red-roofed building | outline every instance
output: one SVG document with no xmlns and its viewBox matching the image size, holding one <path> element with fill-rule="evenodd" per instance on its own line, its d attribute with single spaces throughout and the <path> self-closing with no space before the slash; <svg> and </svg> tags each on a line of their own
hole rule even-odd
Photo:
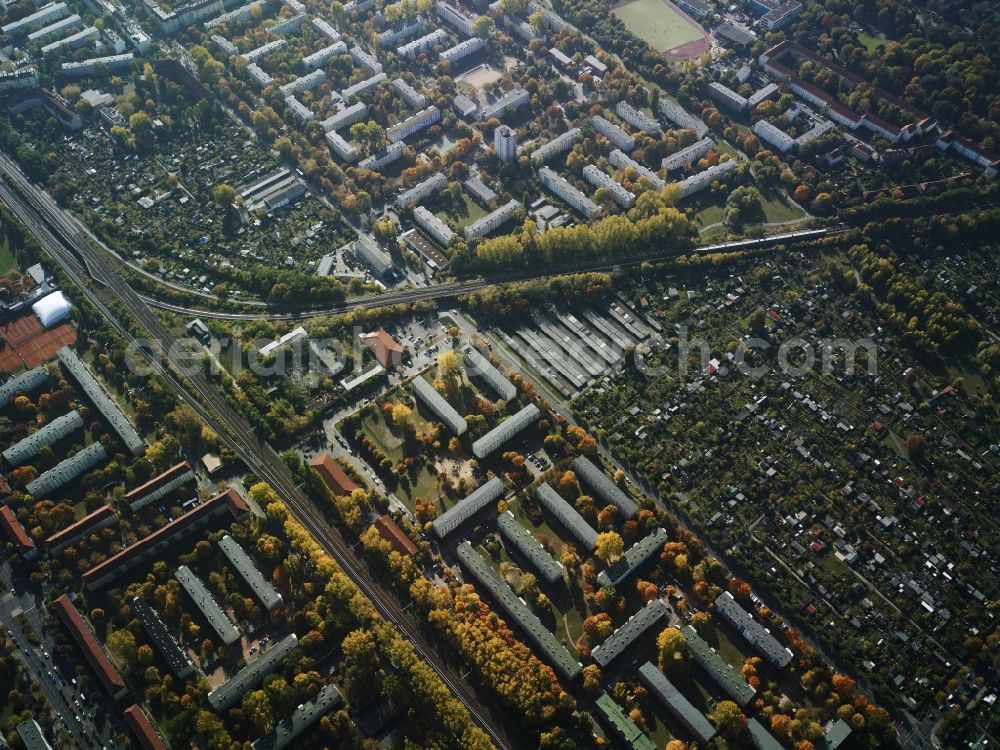
<svg viewBox="0 0 1000 750">
<path fill-rule="evenodd" d="M 84 573 L 82 579 L 87 590 L 94 590 L 112 582 L 125 573 L 146 561 L 159 556 L 161 552 L 183 538 L 194 535 L 221 518 L 240 521 L 249 511 L 249 507 L 232 488 L 199 505 L 170 523 Z"/>
<path fill-rule="evenodd" d="M 339 496 L 349 495 L 359 487 L 329 453 L 324 452 L 313 458 L 310 462 L 310 466 L 318 472 L 324 482 L 334 495 Z"/>
<path fill-rule="evenodd" d="M 386 369 L 391 369 L 401 362 L 404 351 L 403 347 L 396 342 L 394 338 L 383 329 L 383 327 L 371 333 L 360 334 L 361 341 L 371 350 L 379 364 Z"/>
<path fill-rule="evenodd" d="M 19 552 L 27 561 L 37 557 L 38 551 L 34 542 L 9 505 L 4 505 L 0 510 L 0 523 L 11 540 L 18 548 Z"/>
<path fill-rule="evenodd" d="M 121 675 L 110 659 L 82 616 L 69 598 L 64 593 L 53 604 L 56 611 L 105 689 L 116 700 L 120 700 L 127 692 L 127 687 Z"/>
<path fill-rule="evenodd" d="M 136 703 L 123 711 L 123 717 L 142 747 L 146 750 L 166 750 L 166 746 L 153 725 L 145 713 Z"/>
<path fill-rule="evenodd" d="M 119 518 L 111 504 L 106 504 L 83 518 L 79 521 L 54 534 L 44 541 L 49 555 L 59 554 L 67 547 L 83 536 L 100 530 L 118 522 Z"/>
<path fill-rule="evenodd" d="M 375 527 L 383 538 L 390 543 L 394 550 L 403 555 L 411 556 L 417 553 L 417 549 L 414 543 L 394 521 L 389 515 L 383 515 L 374 522 Z"/>
</svg>

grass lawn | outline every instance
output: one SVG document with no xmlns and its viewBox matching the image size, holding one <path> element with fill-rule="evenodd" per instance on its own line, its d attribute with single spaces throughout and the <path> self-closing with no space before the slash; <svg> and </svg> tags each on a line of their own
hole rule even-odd
<svg viewBox="0 0 1000 750">
<path fill-rule="evenodd" d="M 435 215 L 447 223 L 452 223 L 457 231 L 461 231 L 466 226 L 485 216 L 488 212 L 477 204 L 467 193 L 463 191 L 462 196 L 463 204 L 455 209 L 442 210 L 435 212 Z"/>
<path fill-rule="evenodd" d="M 0 243 L 0 275 L 5 274 L 15 266 L 15 259 L 9 247 L 9 241 L 5 235 L 2 243 Z"/>
<path fill-rule="evenodd" d="M 655 50 L 663 52 L 700 39 L 701 35 L 684 17 L 660 0 L 634 0 L 617 7 L 612 11 L 624 24 L 630 33 L 646 42 Z"/>
<path fill-rule="evenodd" d="M 876 37 L 864 32 L 860 32 L 858 35 L 858 43 L 865 47 L 869 54 L 875 53 L 879 46 L 888 44 L 891 40 Z"/>
<path fill-rule="evenodd" d="M 762 206 L 768 222 L 772 223 L 790 221 L 803 218 L 807 215 L 783 195 L 779 193 L 769 193 L 761 192 Z"/>
<path fill-rule="evenodd" d="M 724 200 L 720 196 L 708 202 L 695 213 L 691 217 L 696 226 L 702 229 L 718 222 L 722 221 L 724 213 Z"/>
</svg>

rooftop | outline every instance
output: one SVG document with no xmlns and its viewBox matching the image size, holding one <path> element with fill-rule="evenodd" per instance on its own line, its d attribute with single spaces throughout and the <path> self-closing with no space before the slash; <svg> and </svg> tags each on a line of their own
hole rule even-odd
<svg viewBox="0 0 1000 750">
<path fill-rule="evenodd" d="M 108 693 L 115 698 L 126 691 L 126 685 L 120 673 L 110 660 L 107 654 L 69 597 L 63 594 L 54 601 L 53 605 L 91 667 Z"/>
</svg>

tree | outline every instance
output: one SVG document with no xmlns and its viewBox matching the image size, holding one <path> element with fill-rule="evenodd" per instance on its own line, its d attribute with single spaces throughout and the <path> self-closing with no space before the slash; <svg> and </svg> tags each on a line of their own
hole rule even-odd
<svg viewBox="0 0 1000 750">
<path fill-rule="evenodd" d="M 527 5 L 526 0 L 502 0 L 501 5 L 504 14 L 516 15 L 521 13 L 526 9 Z"/>
<path fill-rule="evenodd" d="M 906 444 L 906 449 L 908 457 L 915 462 L 919 462 L 924 458 L 926 450 L 926 440 L 923 434 L 917 433 L 912 433 L 907 437 Z"/>
<path fill-rule="evenodd" d="M 611 565 L 621 558 L 624 548 L 624 544 L 620 535 L 615 530 L 597 534 L 594 553 L 606 565 Z"/>
<path fill-rule="evenodd" d="M 274 727 L 275 719 L 275 713 L 268 694 L 263 690 L 256 690 L 248 693 L 244 696 L 242 703 L 243 710 L 248 718 L 253 724 L 258 734 L 267 734 Z"/>
<path fill-rule="evenodd" d="M 478 16 L 473 23 L 473 31 L 475 35 L 482 38 L 486 38 L 490 37 L 495 27 L 495 23 L 491 17 L 487 16 Z"/>
<path fill-rule="evenodd" d="M 684 634 L 677 627 L 667 627 L 657 636 L 658 664 L 662 672 L 677 671 L 687 667 L 689 650 Z"/>
<path fill-rule="evenodd" d="M 412 409 L 404 403 L 397 403 L 393 405 L 391 412 L 393 423 L 401 427 L 411 426 L 412 421 Z"/>
<path fill-rule="evenodd" d="M 746 729 L 747 719 L 734 701 L 724 700 L 717 704 L 712 717 L 720 733 L 725 737 L 734 738 L 740 735 Z"/>
<path fill-rule="evenodd" d="M 108 650 L 130 671 L 134 668 L 138 660 L 138 651 L 135 638 L 130 631 L 122 629 L 111 631 L 108 637 Z"/>
</svg>

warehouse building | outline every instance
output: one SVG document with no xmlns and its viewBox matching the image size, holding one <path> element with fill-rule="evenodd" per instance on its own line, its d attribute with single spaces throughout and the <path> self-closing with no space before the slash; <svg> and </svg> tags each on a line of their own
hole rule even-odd
<svg viewBox="0 0 1000 750">
<path fill-rule="evenodd" d="M 435 534 L 439 539 L 443 539 L 469 520 L 491 503 L 502 497 L 504 493 L 504 483 L 499 477 L 493 477 L 461 501 L 453 506 L 435 519 L 432 523 L 432 527 Z"/>
<path fill-rule="evenodd" d="M 778 669 L 782 669 L 788 666 L 793 657 L 792 652 L 781 645 L 773 635 L 759 622 L 737 603 L 732 594 L 727 591 L 718 596 L 715 603 L 716 609 L 723 619 L 739 631 L 748 642 L 770 663 Z"/>
<path fill-rule="evenodd" d="M 643 564 L 660 551 L 668 539 L 668 533 L 662 528 L 658 528 L 641 540 L 635 543 L 620 559 L 598 575 L 598 582 L 603 586 L 616 586 L 627 579 L 637 571 Z"/>
<path fill-rule="evenodd" d="M 667 607 L 661 599 L 653 599 L 610 635 L 604 642 L 593 649 L 591 655 L 594 660 L 600 667 L 605 668 L 618 656 L 651 628 L 657 625 L 667 614 Z"/>
<path fill-rule="evenodd" d="M 747 706 L 753 699 L 756 692 L 738 672 L 718 655 L 714 649 L 704 640 L 692 626 L 686 625 L 682 629 L 689 651 L 696 663 L 703 668 L 722 690 L 734 700 L 741 708 Z"/>
<path fill-rule="evenodd" d="M 139 622 L 158 651 L 173 673 L 178 679 L 183 681 L 194 674 L 195 669 L 186 652 L 182 650 L 159 615 L 143 597 L 135 597 L 131 603 L 132 613 Z"/>
<path fill-rule="evenodd" d="M 541 658 L 552 666 L 560 676 L 571 681 L 580 673 L 582 666 L 561 643 L 541 622 L 538 618 L 482 558 L 466 540 L 458 546 L 457 553 L 459 560 L 477 581 L 488 589 L 491 596 L 506 614 L 524 633 L 535 648 L 542 653 Z"/>
<path fill-rule="evenodd" d="M 28 493 L 34 497 L 39 498 L 46 496 L 103 462 L 109 457 L 102 443 L 95 442 L 41 474 L 35 479 L 27 484 L 25 488 Z"/>
<path fill-rule="evenodd" d="M 528 404 L 515 414 L 507 418 L 485 435 L 474 442 L 472 447 L 473 453 L 478 459 L 482 459 L 491 454 L 509 440 L 522 431 L 536 422 L 541 414 L 538 407 L 533 404 Z"/>
<path fill-rule="evenodd" d="M 457 436 L 463 435 L 467 430 L 467 422 L 429 382 L 423 376 L 419 375 L 411 381 L 411 386 L 417 399 L 435 414 L 450 431 Z"/>
<path fill-rule="evenodd" d="M 281 663 L 297 645 L 297 637 L 293 632 L 266 650 L 256 659 L 231 678 L 224 682 L 208 694 L 207 699 L 212 708 L 218 712 L 228 709 L 240 701 L 247 692 L 261 683 L 267 675 L 277 670 Z"/>
<path fill-rule="evenodd" d="M 53 420 L 44 426 L 3 451 L 2 455 L 5 462 L 9 467 L 19 466 L 33 459 L 43 447 L 49 447 L 83 427 L 83 418 L 76 409 Z"/>
<path fill-rule="evenodd" d="M 470 375 L 477 375 L 481 378 L 505 401 L 509 401 L 516 397 L 516 388 L 510 380 L 505 376 L 484 356 L 475 348 L 468 345 L 464 350 L 466 369 Z"/>
<path fill-rule="evenodd" d="M 134 428 L 119 408 L 108 396 L 98 382 L 71 348 L 63 347 L 58 352 L 59 361 L 84 392 L 93 405 L 110 425 L 126 448 L 136 457 L 144 452 L 144 443 Z"/>
<path fill-rule="evenodd" d="M 235 626 L 228 616 L 209 591 L 200 578 L 186 566 L 182 565 L 175 571 L 175 577 L 185 591 L 201 613 L 206 621 L 224 645 L 229 646 L 239 641 L 239 634 Z"/>
<path fill-rule="evenodd" d="M 607 477 L 601 468 L 594 464 L 588 457 L 582 455 L 573 460 L 572 467 L 579 478 L 602 499 L 615 505 L 626 520 L 634 517 L 638 511 L 638 506 L 630 497 Z"/>
<path fill-rule="evenodd" d="M 164 550 L 220 521 L 240 521 L 249 511 L 249 507 L 232 488 L 197 506 L 183 515 L 84 573 L 82 579 L 85 589 L 92 591 L 116 580 L 127 572 L 134 572 L 137 567 L 153 558 L 159 557 Z"/>
<path fill-rule="evenodd" d="M 508 510 L 498 518 L 498 526 L 502 536 L 524 556 L 538 572 L 542 579 L 553 585 L 562 579 L 563 568 L 531 533 L 517 521 L 512 512 Z"/>
<path fill-rule="evenodd" d="M 700 743 L 708 743 L 715 734 L 715 730 L 703 714 L 688 701 L 683 695 L 663 674 L 652 662 L 646 662 L 639 670 L 640 679 L 650 691 L 668 710 L 695 738 Z"/>
<path fill-rule="evenodd" d="M 282 596 L 270 582 L 266 580 L 254 563 L 237 541 L 227 534 L 218 543 L 220 548 L 227 559 L 251 590 L 256 598 L 265 608 L 268 612 L 272 612 L 283 603 Z"/>
<path fill-rule="evenodd" d="M 576 510 L 554 489 L 546 482 L 537 487 L 535 494 L 536 499 L 543 508 L 556 518 L 565 530 L 569 532 L 579 541 L 583 548 L 583 554 L 587 555 L 595 548 L 597 533 Z"/>
</svg>

